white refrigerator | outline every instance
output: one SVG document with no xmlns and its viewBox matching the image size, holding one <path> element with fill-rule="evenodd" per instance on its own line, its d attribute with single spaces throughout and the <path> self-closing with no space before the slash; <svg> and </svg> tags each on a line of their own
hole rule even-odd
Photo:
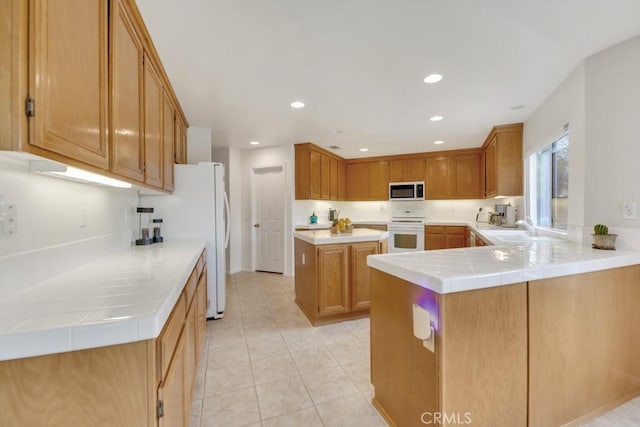
<svg viewBox="0 0 640 427">
<path fill-rule="evenodd" d="M 224 165 L 220 163 L 200 163 L 196 165 L 174 165 L 174 191 L 172 195 L 164 196 L 140 195 L 140 206 L 155 208 L 153 218 L 163 218 L 162 231 L 164 241 L 169 242 L 174 239 L 197 238 L 206 240 L 208 281 L 207 292 L 207 319 L 215 319 L 223 317 L 225 308 L 226 265 L 225 252 L 229 239 L 229 229 L 228 225 L 229 207 L 224 181 L 225 176 Z"/>
</svg>

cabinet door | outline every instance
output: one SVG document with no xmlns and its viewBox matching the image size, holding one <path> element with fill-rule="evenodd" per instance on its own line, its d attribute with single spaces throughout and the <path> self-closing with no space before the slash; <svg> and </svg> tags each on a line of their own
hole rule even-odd
<svg viewBox="0 0 640 427">
<path fill-rule="evenodd" d="M 207 300 L 207 269 L 205 268 L 200 277 L 196 293 L 197 312 L 196 319 L 196 365 L 200 362 L 200 358 L 206 333 L 206 322 Z"/>
<path fill-rule="evenodd" d="M 324 200 L 331 200 L 331 159 L 327 156 L 321 155 L 321 198 Z"/>
<path fill-rule="evenodd" d="M 496 159 L 496 185 L 498 195 L 518 196 L 523 194 L 523 170 L 522 147 L 522 128 L 511 131 L 501 132 L 497 134 Z"/>
<path fill-rule="evenodd" d="M 159 76 L 150 58 L 145 53 L 143 66 L 144 72 L 144 135 L 144 182 L 150 185 L 161 188 L 163 187 L 163 157 L 162 120 L 163 96 L 163 87 Z"/>
<path fill-rule="evenodd" d="M 446 230 L 444 226 L 425 226 L 425 250 L 431 250 L 446 249 Z"/>
<path fill-rule="evenodd" d="M 317 200 L 322 199 L 322 184 L 321 165 L 322 161 L 321 158 L 321 154 L 314 151 L 309 151 L 310 161 L 310 199 Z"/>
<path fill-rule="evenodd" d="M 369 167 L 370 185 L 370 189 L 369 200 L 389 201 L 389 164 L 385 160 L 384 161 L 371 163 Z"/>
<path fill-rule="evenodd" d="M 47 0 L 33 0 L 28 3 L 33 37 L 29 52 L 29 93 L 33 96 L 35 104 L 35 115 L 29 119 L 29 144 L 102 169 L 109 169 L 108 131 L 108 1 L 69 0 L 64 2 Z M 3 63 L 2 72 L 6 71 Z"/>
<path fill-rule="evenodd" d="M 379 242 L 379 252 L 380 254 L 384 254 L 388 253 L 388 241 L 389 240 L 385 239 Z"/>
<path fill-rule="evenodd" d="M 143 167 L 143 48 L 126 2 L 119 0 L 111 2 L 113 8 L 111 16 L 111 70 L 112 120 L 111 143 L 112 154 L 111 171 L 116 174 L 126 177 L 133 180 L 142 182 L 144 178 Z"/>
<path fill-rule="evenodd" d="M 370 308 L 371 281 L 371 269 L 367 265 L 367 255 L 379 254 L 379 242 L 364 242 L 362 243 L 355 243 L 351 245 L 351 260 L 350 267 L 351 289 L 351 302 L 350 306 L 353 311 L 366 309 Z"/>
<path fill-rule="evenodd" d="M 405 177 L 407 181 L 425 181 L 425 159 L 409 159 L 405 161 Z"/>
<path fill-rule="evenodd" d="M 327 245 L 318 247 L 318 281 L 319 285 L 318 306 L 318 316 L 325 316 L 349 312 L 348 261 L 349 245 Z"/>
<path fill-rule="evenodd" d="M 183 330 L 185 344 L 184 357 L 184 402 L 191 402 L 191 393 L 195 377 L 196 367 L 196 353 L 197 347 L 196 332 L 197 310 L 197 300 L 193 299 L 187 314 L 184 325 L 184 332 Z"/>
<path fill-rule="evenodd" d="M 462 248 L 466 247 L 466 236 L 463 234 L 447 234 L 446 237 L 445 248 Z"/>
<path fill-rule="evenodd" d="M 426 199 L 448 199 L 452 197 L 451 184 L 451 159 L 448 157 L 435 157 L 426 159 L 426 180 L 425 184 L 426 190 Z"/>
<path fill-rule="evenodd" d="M 404 170 L 404 166 L 405 160 L 393 160 L 389 162 L 389 182 L 400 182 L 405 180 Z"/>
<path fill-rule="evenodd" d="M 347 165 L 347 180 L 348 184 L 347 189 L 347 200 L 356 201 L 369 200 L 370 178 L 369 173 L 369 164 L 365 163 L 354 163 Z"/>
<path fill-rule="evenodd" d="M 339 200 L 339 175 L 338 171 L 339 171 L 338 163 L 339 163 L 337 159 L 331 158 L 330 161 L 330 200 Z"/>
<path fill-rule="evenodd" d="M 185 122 L 184 122 L 181 117 L 176 110 L 175 115 L 175 153 L 174 157 L 177 164 L 187 164 L 187 131 Z"/>
<path fill-rule="evenodd" d="M 174 108 L 170 98 L 165 91 L 163 94 L 163 107 L 162 114 L 163 131 L 162 135 L 163 139 L 163 188 L 169 191 L 173 191 L 174 187 L 174 176 L 175 138 Z"/>
<path fill-rule="evenodd" d="M 458 155 L 454 157 L 454 175 L 453 179 L 454 187 L 454 197 L 465 199 L 478 199 L 483 197 L 481 190 L 481 180 L 480 171 L 481 153 L 472 154 Z"/>
<path fill-rule="evenodd" d="M 184 397 L 185 383 L 184 367 L 185 353 L 184 345 L 185 341 L 183 334 L 178 341 L 173 359 L 166 376 L 158 389 L 158 400 L 163 402 L 163 416 L 159 418 L 159 427 L 169 427 L 182 426 L 186 425 L 186 414 Z"/>
<path fill-rule="evenodd" d="M 485 197 L 492 197 L 497 195 L 497 138 L 495 135 L 491 142 L 487 146 L 485 150 Z"/>
<path fill-rule="evenodd" d="M 345 162 L 339 160 L 338 165 L 338 200 L 342 201 L 347 200 L 347 167 Z"/>
</svg>

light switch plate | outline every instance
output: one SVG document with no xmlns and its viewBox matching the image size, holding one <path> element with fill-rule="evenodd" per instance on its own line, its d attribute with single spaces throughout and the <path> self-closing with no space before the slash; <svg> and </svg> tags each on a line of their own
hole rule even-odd
<svg viewBox="0 0 640 427">
<path fill-rule="evenodd" d="M 9 235 L 17 233 L 17 205 L 0 205 L 0 234 Z"/>
</svg>

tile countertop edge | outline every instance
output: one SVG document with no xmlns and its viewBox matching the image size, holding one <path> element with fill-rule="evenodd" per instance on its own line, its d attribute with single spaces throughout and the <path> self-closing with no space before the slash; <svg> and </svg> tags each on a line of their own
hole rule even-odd
<svg viewBox="0 0 640 427">
<path fill-rule="evenodd" d="M 293 233 L 294 237 L 314 245 L 352 243 L 372 241 L 379 241 L 388 238 L 388 232 L 379 230 L 365 229 L 360 229 L 354 228 L 353 233 L 345 233 L 337 235 L 331 235 L 330 230 L 304 231 L 297 231 Z"/>
<path fill-rule="evenodd" d="M 441 275 L 427 271 L 409 267 L 405 262 L 396 262 L 392 261 L 394 254 L 368 255 L 366 264 L 371 267 L 437 293 L 443 294 L 489 288 L 571 275 L 588 273 L 640 264 L 640 252 L 624 251 L 605 251 L 601 253 L 586 247 L 587 251 L 582 258 L 559 262 L 553 262 L 519 268 L 502 268 L 498 267 L 493 271 L 480 274 Z M 491 246 L 473 248 L 466 248 L 465 251 L 492 251 Z M 444 253 L 452 250 L 430 251 Z M 594 254 L 602 257 L 594 258 Z"/>
<path fill-rule="evenodd" d="M 181 263 L 182 271 L 176 275 L 176 283 L 171 285 L 160 303 L 155 307 L 153 312 L 121 319 L 83 324 L 76 324 L 51 328 L 12 332 L 0 333 L 0 362 L 8 360 L 40 356 L 135 342 L 157 338 L 177 301 L 205 246 L 205 241 L 181 241 L 188 242 L 190 255 L 185 255 L 185 261 Z"/>
</svg>

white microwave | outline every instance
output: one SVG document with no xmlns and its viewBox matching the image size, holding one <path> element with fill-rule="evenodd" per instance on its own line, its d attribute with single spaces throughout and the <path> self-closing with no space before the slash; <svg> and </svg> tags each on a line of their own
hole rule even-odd
<svg viewBox="0 0 640 427">
<path fill-rule="evenodd" d="M 425 184 L 423 180 L 420 182 L 409 182 L 389 183 L 389 200 L 394 201 L 405 200 L 403 201 L 412 200 L 424 200 L 424 188 Z"/>
</svg>

